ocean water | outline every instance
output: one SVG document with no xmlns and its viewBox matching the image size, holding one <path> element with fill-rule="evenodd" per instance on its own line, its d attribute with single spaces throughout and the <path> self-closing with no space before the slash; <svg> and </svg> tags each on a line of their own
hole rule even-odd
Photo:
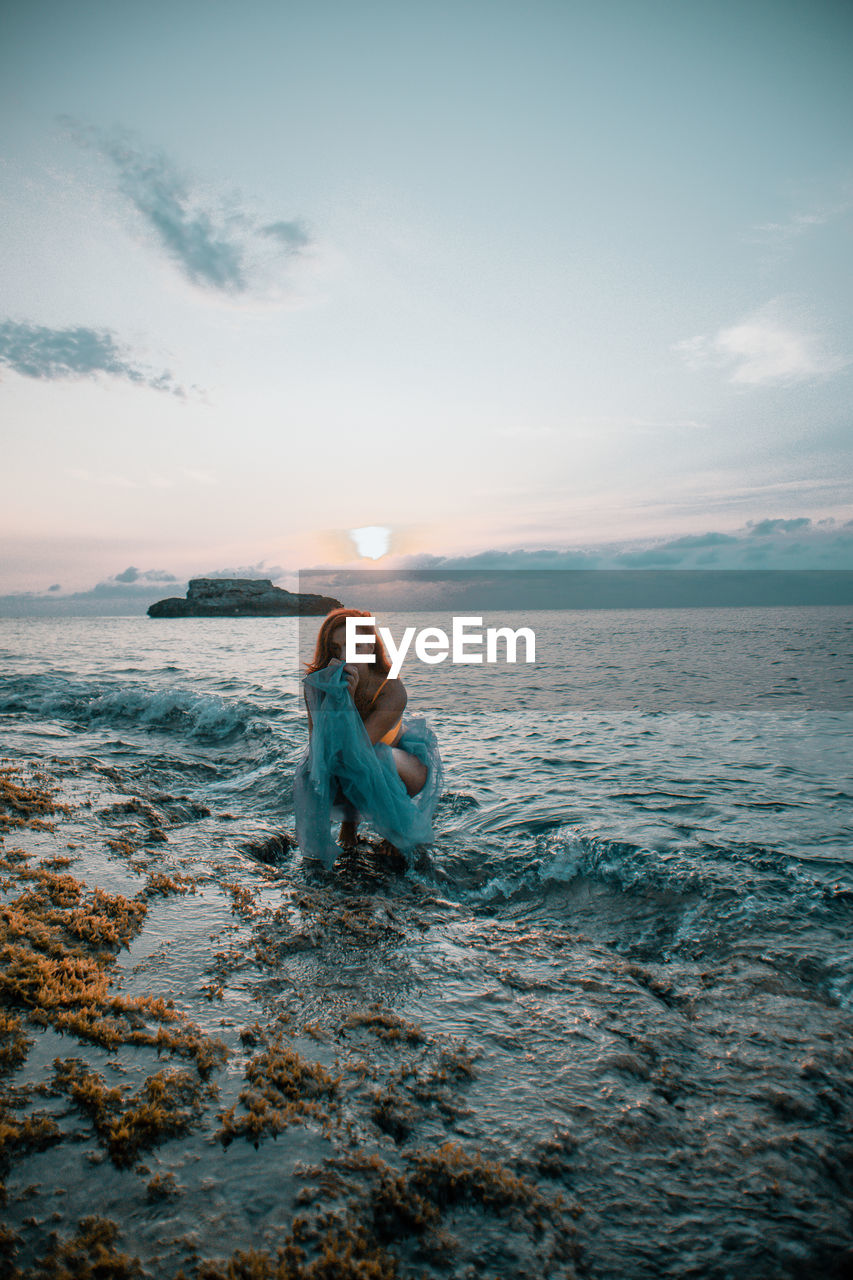
<svg viewBox="0 0 853 1280">
<path fill-rule="evenodd" d="M 484 624 L 534 627 L 536 663 L 428 667 L 409 657 L 402 671 L 412 712 L 428 716 L 440 742 L 447 777 L 431 845 L 404 874 L 367 861 L 326 872 L 302 860 L 294 838 L 291 775 L 307 739 L 298 668 L 319 620 L 0 619 L 2 755 L 10 761 L 48 766 L 76 803 L 77 875 L 127 893 L 135 872 L 104 851 L 104 840 L 121 832 L 119 801 L 138 800 L 169 836 L 147 855 L 164 866 L 202 872 L 209 888 L 181 912 L 172 903 L 119 961 L 128 991 L 170 981 L 207 1025 L 241 1025 L 261 1005 L 328 1032 L 314 1055 L 333 1054 L 333 1031 L 353 1002 L 374 1003 L 472 1050 L 475 1066 L 455 1115 L 421 1117 L 404 1138 L 374 1135 L 394 1152 L 447 1135 L 566 1195 L 579 1205 L 577 1273 L 596 1277 L 837 1275 L 853 1244 L 853 1077 L 849 1035 L 853 1021 L 853 612 L 847 608 L 791 608 L 571 611 L 485 617 Z M 223 924 L 217 884 L 259 866 L 269 924 L 283 901 L 299 907 L 304 941 L 273 974 L 229 976 L 216 1010 L 198 996 L 210 975 L 211 937 Z M 236 1245 L 274 1240 L 275 1222 L 247 1206 L 263 1201 L 269 1165 L 240 1163 L 239 1186 L 209 1152 L 198 1167 L 223 1186 L 221 1213 L 175 1149 L 188 1189 L 181 1209 L 210 1253 L 225 1232 Z M 470 1220 L 458 1227 L 473 1252 L 472 1272 L 412 1255 L 427 1274 L 523 1275 L 526 1256 L 516 1227 Z M 331 906 L 355 897 L 393 923 L 379 941 L 354 943 L 322 925 Z M 141 1209 L 127 1230 L 143 1261 L 154 1251 L 156 1228 Z M 120 1193 L 103 1178 L 95 1190 L 81 1173 L 79 1203 L 110 1205 Z M 450 620 L 392 613 L 382 620 L 394 633 Z"/>
</svg>

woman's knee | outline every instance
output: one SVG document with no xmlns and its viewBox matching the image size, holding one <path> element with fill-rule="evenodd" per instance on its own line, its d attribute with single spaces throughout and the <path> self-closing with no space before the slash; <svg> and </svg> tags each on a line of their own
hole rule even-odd
<svg viewBox="0 0 853 1280">
<path fill-rule="evenodd" d="M 395 761 L 400 777 L 406 787 L 409 796 L 417 795 L 422 789 L 426 782 L 428 774 L 427 766 L 416 756 L 397 748 L 394 749 Z"/>
<path fill-rule="evenodd" d="M 417 761 L 414 773 L 413 781 L 409 788 L 409 794 L 412 796 L 418 794 L 423 788 L 427 780 L 428 774 L 428 769 L 421 761 Z"/>
</svg>

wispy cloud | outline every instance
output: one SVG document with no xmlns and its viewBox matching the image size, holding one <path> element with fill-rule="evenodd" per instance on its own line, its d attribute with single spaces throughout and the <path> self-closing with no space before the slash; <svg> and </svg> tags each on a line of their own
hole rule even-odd
<svg viewBox="0 0 853 1280">
<path fill-rule="evenodd" d="M 0 323 L 0 364 L 25 377 L 47 380 L 93 377 L 104 374 L 181 397 L 185 395 L 183 388 L 176 384 L 168 371 L 157 374 L 137 364 L 109 331 L 82 327 L 57 329 L 8 320 Z"/>
<path fill-rule="evenodd" d="M 851 359 L 834 351 L 823 336 L 786 317 L 780 304 L 774 300 L 732 326 L 722 328 L 712 338 L 702 335 L 677 343 L 674 347 L 692 368 L 718 368 L 726 372 L 730 382 L 745 385 L 784 384 L 805 381 L 839 372 L 851 363 Z"/>
<path fill-rule="evenodd" d="M 751 230 L 752 238 L 767 243 L 781 245 L 791 243 L 818 227 L 824 226 L 848 215 L 853 209 L 853 184 L 848 180 L 836 188 L 835 196 L 816 200 L 806 207 L 778 221 L 772 221 L 756 224 Z"/>
<path fill-rule="evenodd" d="M 110 161 L 116 173 L 119 191 L 135 210 L 159 246 L 189 282 L 211 294 L 232 297 L 268 297 L 286 291 L 286 268 L 313 243 L 308 231 L 300 220 L 270 220 L 259 217 L 237 193 L 212 194 L 177 166 L 164 152 L 145 147 L 129 133 L 107 134 L 85 128 L 66 118 L 63 122 L 70 127 L 78 141 L 94 147 Z"/>
<path fill-rule="evenodd" d="M 754 225 L 753 232 L 756 237 L 774 242 L 783 242 L 796 239 L 815 227 L 825 225 L 834 219 L 844 209 L 837 207 L 832 207 L 805 213 L 794 214 L 786 220 L 778 222 L 768 222 Z"/>
<path fill-rule="evenodd" d="M 261 234 L 275 239 L 282 244 L 291 252 L 296 252 L 312 243 L 304 225 L 300 222 L 288 222 L 280 221 L 260 228 Z"/>
</svg>

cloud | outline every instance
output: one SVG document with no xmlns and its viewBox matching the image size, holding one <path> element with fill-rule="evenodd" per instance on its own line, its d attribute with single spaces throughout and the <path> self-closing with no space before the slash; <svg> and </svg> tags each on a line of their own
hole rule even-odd
<svg viewBox="0 0 853 1280">
<path fill-rule="evenodd" d="M 137 583 L 141 586 L 153 583 L 175 583 L 179 581 L 175 576 L 163 570 L 152 570 L 142 571 L 133 566 L 131 566 L 99 586 L 110 586 L 113 582 L 126 584 Z"/>
<path fill-rule="evenodd" d="M 670 550 L 689 551 L 701 548 L 714 547 L 735 543 L 739 540 L 733 535 L 713 531 L 700 535 L 687 535 L 666 544 Z"/>
<path fill-rule="evenodd" d="M 215 217 L 192 200 L 186 185 L 163 155 L 148 155 L 126 144 L 104 141 L 101 148 L 118 170 L 120 189 L 151 227 L 165 250 L 179 264 L 187 278 L 197 284 L 226 291 L 243 292 L 246 286 L 242 246 L 233 226 L 229 228 L 224 218 L 217 227 Z"/>
<path fill-rule="evenodd" d="M 711 530 L 701 534 L 667 539 L 652 539 L 579 548 L 497 549 L 466 556 L 450 557 L 423 555 L 399 558 L 395 566 L 404 569 L 525 570 L 656 568 L 683 569 L 744 569 L 748 568 L 853 570 L 853 521 L 841 524 L 830 518 L 815 522 L 806 517 L 753 520 L 734 533 Z"/>
<path fill-rule="evenodd" d="M 298 222 L 278 222 L 260 228 L 262 234 L 273 237 L 287 248 L 294 252 L 309 245 L 311 240 L 303 224 Z"/>
<path fill-rule="evenodd" d="M 141 569 L 131 564 L 121 571 L 104 579 L 91 588 L 62 595 L 58 583 L 43 591 L 24 591 L 0 597 L 0 617 L 55 616 L 143 616 L 150 604 L 167 597 L 184 597 L 190 582 L 162 569 Z M 263 560 L 257 564 L 223 568 L 193 573 L 190 577 L 223 578 L 268 578 L 291 589 L 298 589 L 298 577 L 276 564 L 268 565 Z"/>
<path fill-rule="evenodd" d="M 167 595 L 184 596 L 187 584 L 167 571 L 159 569 L 141 570 L 132 565 L 124 570 L 99 582 L 91 589 L 61 595 L 59 583 L 52 585 L 44 592 L 27 591 L 0 597 L 0 616 L 97 616 L 144 615 L 149 605 Z"/>
<path fill-rule="evenodd" d="M 142 571 L 133 566 L 130 566 L 122 572 L 96 585 L 92 590 L 103 594 L 113 592 L 119 583 L 125 588 L 130 585 L 146 589 L 156 584 L 167 583 L 178 583 L 179 579 L 165 570 L 150 570 Z"/>
<path fill-rule="evenodd" d="M 0 323 L 0 364 L 25 377 L 42 380 L 94 377 L 102 373 L 161 391 L 165 391 L 183 398 L 186 392 L 172 380 L 170 372 L 155 374 L 134 362 L 109 331 L 82 327 L 55 329 L 8 320 Z"/>
<path fill-rule="evenodd" d="M 131 564 L 121 570 L 103 579 L 90 588 L 62 594 L 59 583 L 40 590 L 28 590 L 0 596 L 0 617 L 50 617 L 143 616 L 152 603 L 165 598 L 185 597 L 190 580 L 159 568 L 143 569 Z M 190 574 L 190 578 L 267 578 L 292 590 L 298 590 L 298 575 L 276 564 L 262 560 L 255 564 L 196 571 Z"/>
<path fill-rule="evenodd" d="M 818 227 L 824 226 L 848 215 L 853 207 L 853 188 L 848 178 L 837 191 L 835 198 L 827 198 L 813 203 L 811 207 L 799 212 L 795 212 L 782 221 L 771 221 L 755 225 L 752 229 L 753 237 L 759 240 L 779 245 L 784 245 L 796 240 Z"/>
<path fill-rule="evenodd" d="M 65 116 L 64 121 L 79 142 L 95 147 L 112 165 L 117 175 L 119 191 L 135 210 L 158 244 L 189 282 L 211 294 L 232 297 L 271 297 L 284 291 L 286 268 L 313 243 L 303 222 L 291 220 L 266 221 L 253 213 L 239 196 L 232 193 L 216 195 L 204 191 L 189 175 L 183 174 L 164 152 L 145 148 L 128 133 L 110 134 L 83 128 Z"/>
<path fill-rule="evenodd" d="M 764 239 L 774 242 L 785 242 L 796 239 L 817 226 L 826 225 L 841 213 L 846 212 L 848 205 L 830 206 L 807 213 L 794 214 L 786 221 L 757 224 L 753 229 L 759 239 Z"/>
<path fill-rule="evenodd" d="M 193 575 L 194 577 L 215 578 L 258 578 L 269 579 L 274 582 L 288 575 L 289 571 L 281 566 L 277 565 L 269 565 L 263 560 L 254 564 L 210 570 Z"/>
<path fill-rule="evenodd" d="M 811 527 L 812 523 L 810 519 L 805 517 L 799 517 L 790 519 L 766 519 L 755 524 L 749 523 L 749 531 L 752 536 L 766 536 L 779 533 L 786 534 L 803 531 Z"/>
<path fill-rule="evenodd" d="M 836 373 L 848 366 L 852 360 L 833 351 L 823 337 L 784 317 L 780 304 L 774 300 L 734 325 L 720 329 L 714 337 L 698 336 L 675 344 L 674 349 L 680 353 L 691 368 L 715 367 L 727 371 L 730 382 L 743 385 L 790 384 Z"/>
</svg>

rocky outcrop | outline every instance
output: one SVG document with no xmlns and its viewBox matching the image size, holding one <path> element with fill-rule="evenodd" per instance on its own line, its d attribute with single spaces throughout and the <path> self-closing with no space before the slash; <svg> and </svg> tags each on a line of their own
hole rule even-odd
<svg viewBox="0 0 853 1280">
<path fill-rule="evenodd" d="M 324 615 L 341 604 L 337 599 L 319 595 L 292 593 L 274 586 L 270 580 L 197 578 L 190 581 L 186 598 L 170 598 L 156 602 L 148 608 L 148 616 L 155 618 L 195 617 L 235 617 Z"/>
</svg>

